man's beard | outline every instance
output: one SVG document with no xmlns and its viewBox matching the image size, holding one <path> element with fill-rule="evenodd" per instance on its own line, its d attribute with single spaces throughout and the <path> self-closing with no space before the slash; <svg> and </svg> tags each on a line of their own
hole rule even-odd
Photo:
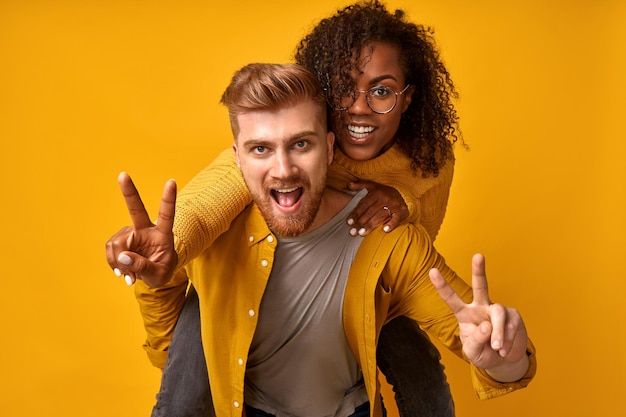
<svg viewBox="0 0 626 417">
<path fill-rule="evenodd" d="M 310 186 L 308 179 L 298 178 L 296 182 L 307 191 L 307 201 L 300 201 L 301 207 L 296 213 L 289 215 L 284 215 L 276 212 L 275 201 L 271 194 L 271 189 L 290 188 L 283 183 L 279 185 L 273 184 L 270 186 L 264 185 L 264 196 L 252 195 L 253 198 L 270 229 L 278 237 L 290 238 L 302 235 L 311 225 L 315 219 L 319 210 L 325 186 L 324 178 L 316 187 Z M 296 183 L 293 179 L 290 183 Z"/>
</svg>

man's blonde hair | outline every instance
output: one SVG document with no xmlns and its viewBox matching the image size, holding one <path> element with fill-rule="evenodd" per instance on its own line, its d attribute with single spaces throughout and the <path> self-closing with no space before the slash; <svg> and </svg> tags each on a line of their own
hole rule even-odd
<svg viewBox="0 0 626 417">
<path fill-rule="evenodd" d="M 319 116 L 326 128 L 326 103 L 323 91 L 316 77 L 306 68 L 297 64 L 283 64 L 253 63 L 245 66 L 236 72 L 232 78 L 231 82 L 221 97 L 221 103 L 228 108 L 231 126 L 235 139 L 239 131 L 237 116 L 244 113 L 255 111 L 274 111 L 292 106 L 305 100 L 311 100 L 319 106 L 319 114 L 310 116 Z"/>
</svg>

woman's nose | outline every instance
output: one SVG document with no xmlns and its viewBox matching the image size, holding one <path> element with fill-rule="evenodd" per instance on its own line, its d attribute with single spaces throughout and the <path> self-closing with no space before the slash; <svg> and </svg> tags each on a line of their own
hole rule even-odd
<svg viewBox="0 0 626 417">
<path fill-rule="evenodd" d="M 352 104 L 348 109 L 348 112 L 355 114 L 368 113 L 372 111 L 367 100 L 367 91 L 356 90 L 354 100 Z"/>
</svg>

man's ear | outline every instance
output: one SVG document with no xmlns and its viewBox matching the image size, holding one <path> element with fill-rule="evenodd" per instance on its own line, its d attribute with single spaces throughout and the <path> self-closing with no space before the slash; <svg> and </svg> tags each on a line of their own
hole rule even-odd
<svg viewBox="0 0 626 417">
<path fill-rule="evenodd" d="M 235 154 L 236 163 L 239 168 L 240 168 L 240 162 L 238 148 L 236 143 L 233 143 L 232 147 Z"/>
<path fill-rule="evenodd" d="M 328 131 L 327 135 L 328 155 L 328 165 L 329 165 L 333 162 L 334 156 L 334 148 L 335 136 L 334 132 L 330 131 Z"/>
</svg>

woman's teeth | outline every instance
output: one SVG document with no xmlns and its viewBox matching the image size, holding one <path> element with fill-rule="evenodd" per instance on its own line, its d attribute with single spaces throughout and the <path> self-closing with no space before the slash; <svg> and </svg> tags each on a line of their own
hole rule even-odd
<svg viewBox="0 0 626 417">
<path fill-rule="evenodd" d="M 358 139 L 364 138 L 372 132 L 374 131 L 374 127 L 368 126 L 362 126 L 348 125 L 348 130 L 350 133 L 350 135 Z"/>
</svg>

